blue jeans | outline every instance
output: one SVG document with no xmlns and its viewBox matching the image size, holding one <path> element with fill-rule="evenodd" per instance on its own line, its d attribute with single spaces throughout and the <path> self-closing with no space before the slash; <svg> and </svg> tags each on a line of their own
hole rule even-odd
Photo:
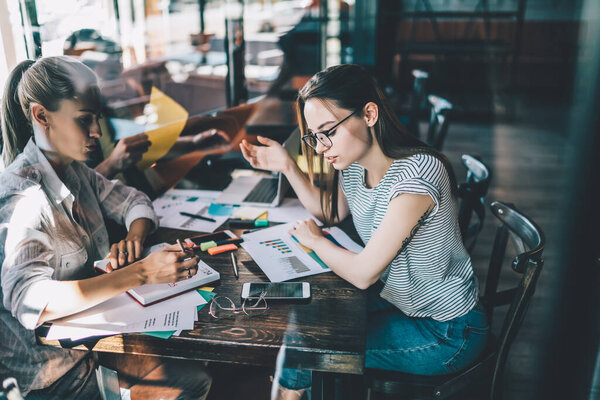
<svg viewBox="0 0 600 400">
<path fill-rule="evenodd" d="M 365 366 L 369 368 L 391 370 L 420 375 L 440 375 L 452 373 L 465 369 L 475 361 L 485 348 L 488 339 L 489 327 L 484 309 L 479 303 L 466 315 L 447 321 L 442 322 L 429 318 L 412 318 L 407 316 L 387 301 L 380 298 L 377 292 L 370 291 L 367 321 L 367 337 Z M 311 386 L 311 371 L 283 368 L 279 378 L 279 385 L 289 389 L 304 389 Z"/>
</svg>

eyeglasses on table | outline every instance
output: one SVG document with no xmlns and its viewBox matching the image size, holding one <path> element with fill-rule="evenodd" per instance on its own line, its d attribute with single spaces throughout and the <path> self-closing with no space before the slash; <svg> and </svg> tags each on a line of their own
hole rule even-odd
<svg viewBox="0 0 600 400">
<path fill-rule="evenodd" d="M 236 306 L 233 300 L 225 296 L 217 296 L 212 299 L 209 309 L 209 313 L 214 319 L 234 317 L 237 314 L 243 314 L 250 317 L 264 314 L 269 309 L 265 298 L 266 294 L 266 291 L 262 291 L 258 298 L 254 299 L 245 298 L 241 306 Z"/>
</svg>

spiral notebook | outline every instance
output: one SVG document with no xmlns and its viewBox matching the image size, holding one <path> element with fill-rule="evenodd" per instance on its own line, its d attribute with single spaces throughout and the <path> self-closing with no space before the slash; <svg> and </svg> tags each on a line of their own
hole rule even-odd
<svg viewBox="0 0 600 400">
<path fill-rule="evenodd" d="M 201 260 L 198 263 L 198 272 L 191 278 L 177 282 L 160 284 L 147 284 L 128 290 L 127 293 L 135 300 L 143 306 L 151 305 L 205 285 L 220 279 L 220 274 Z M 94 262 L 94 267 L 101 271 L 105 272 L 110 260 L 104 259 Z M 168 245 L 167 243 L 163 243 L 151 247 L 144 253 L 144 257 L 154 251 Z"/>
</svg>

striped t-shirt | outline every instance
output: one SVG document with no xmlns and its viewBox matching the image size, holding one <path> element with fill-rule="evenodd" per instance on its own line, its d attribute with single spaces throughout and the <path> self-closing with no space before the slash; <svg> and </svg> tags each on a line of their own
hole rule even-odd
<svg viewBox="0 0 600 400">
<path fill-rule="evenodd" d="M 406 193 L 430 195 L 435 203 L 435 207 L 403 251 L 399 252 L 383 273 L 381 279 L 385 283 L 380 295 L 410 317 L 430 317 L 436 320 L 445 321 L 464 315 L 475 306 L 478 296 L 478 283 L 473 271 L 470 258 L 462 242 L 457 217 L 457 201 L 452 197 L 449 176 L 441 161 L 432 155 L 419 154 L 394 161 L 380 182 L 373 188 L 367 188 L 365 181 L 365 169 L 356 162 L 342 171 L 340 183 L 348 202 L 355 226 L 364 243 L 367 243 L 385 216 L 390 201 L 397 196 Z"/>
</svg>

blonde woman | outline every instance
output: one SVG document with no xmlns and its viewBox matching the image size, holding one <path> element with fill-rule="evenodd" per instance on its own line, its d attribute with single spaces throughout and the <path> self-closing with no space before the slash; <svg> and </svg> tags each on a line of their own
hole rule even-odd
<svg viewBox="0 0 600 400">
<path fill-rule="evenodd" d="M 198 259 L 187 259 L 177 246 L 170 246 L 141 260 L 144 241 L 149 232 L 157 227 L 157 219 L 149 199 L 142 193 L 116 182 L 111 182 L 83 164 L 97 145 L 101 132 L 98 124 L 100 101 L 96 78 L 93 72 L 81 63 L 67 57 L 50 57 L 21 63 L 11 72 L 2 100 L 1 118 L 4 170 L 0 175 L 0 300 L 0 376 L 14 376 L 28 398 L 92 399 L 100 397 L 93 371 L 96 365 L 91 353 L 36 345 L 34 329 L 43 323 L 81 311 L 142 284 L 172 282 L 194 276 Z M 114 363 L 122 374 L 122 385 L 132 386 L 132 398 L 206 398 L 211 379 L 200 365 L 183 366 L 179 363 L 142 358 Z M 103 218 L 109 218 L 126 226 L 128 233 L 124 240 L 110 245 Z M 92 263 L 110 252 L 113 272 L 95 277 Z"/>
</svg>

